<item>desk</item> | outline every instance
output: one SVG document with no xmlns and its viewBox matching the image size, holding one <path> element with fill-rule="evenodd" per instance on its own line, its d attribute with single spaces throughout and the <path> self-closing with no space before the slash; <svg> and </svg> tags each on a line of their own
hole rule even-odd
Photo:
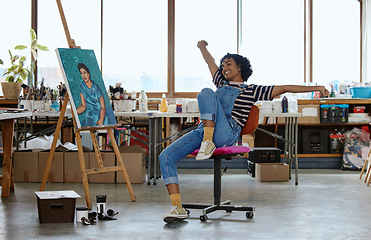
<svg viewBox="0 0 371 240">
<path fill-rule="evenodd" d="M 13 139 L 14 129 L 14 119 L 18 118 L 27 117 L 32 117 L 32 112 L 21 112 L 19 113 L 4 113 L 0 114 L 0 121 L 2 134 L 3 146 L 3 168 L 2 185 L 2 189 L 1 198 L 9 198 L 10 192 L 14 192 L 14 181 L 13 177 L 12 156 Z"/>
<path fill-rule="evenodd" d="M 262 117 L 274 117 L 276 118 L 281 117 L 285 117 L 285 137 L 280 136 L 276 134 L 260 128 L 257 129 L 281 140 L 285 141 L 284 148 L 284 160 L 289 163 L 289 173 L 291 178 L 292 159 L 295 159 L 295 185 L 298 185 L 298 119 L 301 115 L 301 113 L 269 113 L 271 114 L 264 113 L 260 113 L 259 116 Z M 276 123 L 277 125 L 277 118 Z"/>
</svg>

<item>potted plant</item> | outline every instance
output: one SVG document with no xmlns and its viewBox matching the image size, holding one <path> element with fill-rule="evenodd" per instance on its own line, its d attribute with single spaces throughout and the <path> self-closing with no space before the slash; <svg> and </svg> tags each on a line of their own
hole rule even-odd
<svg viewBox="0 0 371 240">
<path fill-rule="evenodd" d="M 46 46 L 41 45 L 37 43 L 37 37 L 35 31 L 32 29 L 30 29 L 30 37 L 31 39 L 30 46 L 28 47 L 24 45 L 18 45 L 13 49 L 19 50 L 23 50 L 28 49 L 28 52 L 26 56 L 22 55 L 13 55 L 10 50 L 8 50 L 10 56 L 11 66 L 5 70 L 3 76 L 6 76 L 5 82 L 2 82 L 1 85 L 3 90 L 3 94 L 5 99 L 18 99 L 19 95 L 21 91 L 21 86 L 23 82 L 28 77 L 32 79 L 36 64 L 37 58 L 37 49 L 44 51 L 50 51 Z M 30 66 L 26 66 L 26 58 L 31 53 L 32 57 L 31 59 Z"/>
</svg>

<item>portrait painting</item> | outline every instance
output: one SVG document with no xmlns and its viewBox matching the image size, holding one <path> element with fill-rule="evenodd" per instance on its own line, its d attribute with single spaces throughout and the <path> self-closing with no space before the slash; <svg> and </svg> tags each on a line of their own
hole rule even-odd
<svg viewBox="0 0 371 240">
<path fill-rule="evenodd" d="M 61 69 L 65 82 L 70 100 L 71 107 L 76 120 L 77 128 L 92 127 L 105 126 L 117 124 L 104 83 L 101 73 L 94 51 L 85 49 L 73 48 L 69 49 L 65 48 L 58 48 L 56 51 L 59 61 Z"/>
</svg>

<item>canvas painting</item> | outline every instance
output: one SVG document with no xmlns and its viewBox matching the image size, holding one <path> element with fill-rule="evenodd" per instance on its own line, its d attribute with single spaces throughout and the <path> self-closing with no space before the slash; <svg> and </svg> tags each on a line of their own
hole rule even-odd
<svg viewBox="0 0 371 240">
<path fill-rule="evenodd" d="M 74 114 L 78 128 L 103 126 L 117 124 L 104 83 L 94 51 L 90 50 L 74 48 L 69 49 L 63 48 L 58 48 L 56 51 L 69 96 L 72 110 Z"/>
</svg>

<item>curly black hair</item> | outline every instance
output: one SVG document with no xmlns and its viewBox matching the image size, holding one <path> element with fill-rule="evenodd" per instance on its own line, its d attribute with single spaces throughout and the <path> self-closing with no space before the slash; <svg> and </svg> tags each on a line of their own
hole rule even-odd
<svg viewBox="0 0 371 240">
<path fill-rule="evenodd" d="M 238 54 L 232 54 L 228 53 L 220 60 L 220 64 L 219 68 L 221 72 L 222 70 L 222 64 L 225 59 L 229 58 L 233 58 L 237 65 L 238 66 L 241 68 L 241 76 L 243 80 L 243 81 L 247 81 L 248 79 L 252 74 L 252 68 L 249 59 Z"/>
</svg>

